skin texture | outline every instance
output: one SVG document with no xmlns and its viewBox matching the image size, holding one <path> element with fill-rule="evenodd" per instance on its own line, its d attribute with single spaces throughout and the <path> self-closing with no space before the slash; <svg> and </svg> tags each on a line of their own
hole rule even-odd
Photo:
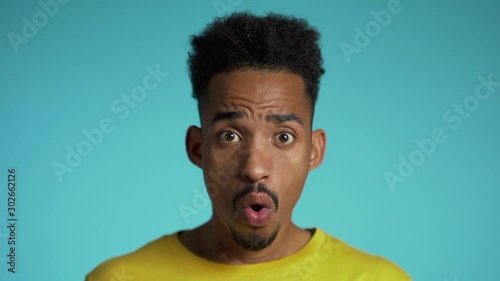
<svg viewBox="0 0 500 281">
<path fill-rule="evenodd" d="M 312 116 L 310 103 L 305 92 L 305 86 L 301 76 L 292 73 L 267 70 L 240 69 L 229 72 L 218 73 L 210 80 L 201 112 L 201 128 L 194 126 L 189 127 L 186 138 L 186 145 L 188 156 L 191 162 L 202 169 L 206 186 L 212 202 L 213 216 L 209 221 L 198 228 L 181 233 L 180 238 L 182 243 L 195 254 L 209 260 L 226 264 L 244 264 L 259 263 L 279 259 L 295 253 L 309 241 L 311 233 L 296 226 L 291 219 L 293 210 L 302 192 L 308 173 L 321 164 L 325 151 L 326 137 L 323 130 L 312 131 Z M 272 203 L 273 215 L 266 225 L 256 228 L 246 223 L 241 214 L 241 210 L 233 206 L 233 197 L 250 185 L 263 184 L 279 198 L 279 207 Z M 275 239 L 269 246 L 257 251 L 247 250 L 232 239 L 231 231 L 242 237 L 258 237 L 264 239 L 269 238 L 273 232 L 277 234 Z M 232 118 L 225 112 L 239 112 L 237 118 Z"/>
</svg>

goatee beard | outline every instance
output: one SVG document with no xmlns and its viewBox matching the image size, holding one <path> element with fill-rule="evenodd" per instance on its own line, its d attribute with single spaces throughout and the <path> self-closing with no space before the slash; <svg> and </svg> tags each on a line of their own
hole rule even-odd
<svg viewBox="0 0 500 281">
<path fill-rule="evenodd" d="M 239 233 L 233 229 L 230 230 L 231 236 L 234 241 L 245 250 L 250 251 L 254 251 L 254 252 L 262 250 L 268 247 L 272 244 L 280 230 L 281 226 L 278 224 L 274 231 L 268 236 L 264 236 L 257 234 L 253 234 L 243 235 Z"/>
</svg>

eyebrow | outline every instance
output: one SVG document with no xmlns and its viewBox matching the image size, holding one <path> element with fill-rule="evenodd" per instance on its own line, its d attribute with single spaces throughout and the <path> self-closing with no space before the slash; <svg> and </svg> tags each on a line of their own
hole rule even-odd
<svg viewBox="0 0 500 281">
<path fill-rule="evenodd" d="M 290 121 L 296 122 L 303 126 L 304 124 L 301 118 L 295 113 L 289 113 L 285 114 L 271 114 L 266 116 L 266 121 L 276 123 L 278 124 Z M 229 111 L 225 112 L 217 112 L 212 119 L 210 123 L 210 126 L 222 120 L 232 120 L 236 119 L 243 118 L 244 116 L 243 112 L 239 111 Z"/>
<path fill-rule="evenodd" d="M 245 115 L 240 111 L 229 111 L 225 112 L 217 112 L 212 119 L 210 125 L 212 125 L 219 121 L 224 120 L 232 120 L 240 118 L 241 118 Z"/>
<path fill-rule="evenodd" d="M 266 118 L 267 121 L 275 123 L 283 123 L 289 121 L 294 121 L 302 125 L 303 126 L 304 124 L 301 118 L 295 113 L 290 113 L 286 114 L 275 114 L 267 115 Z"/>
</svg>

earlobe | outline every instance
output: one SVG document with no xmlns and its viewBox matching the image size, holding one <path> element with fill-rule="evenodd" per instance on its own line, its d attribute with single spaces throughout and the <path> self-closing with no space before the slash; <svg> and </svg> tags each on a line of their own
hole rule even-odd
<svg viewBox="0 0 500 281">
<path fill-rule="evenodd" d="M 318 129 L 312 133 L 311 148 L 310 166 L 309 170 L 311 171 L 320 166 L 323 161 L 326 148 L 326 134 L 322 129 Z"/>
<path fill-rule="evenodd" d="M 187 154 L 189 159 L 192 163 L 200 168 L 202 168 L 201 146 L 202 136 L 202 132 L 201 128 L 194 126 L 190 126 L 187 131 L 186 137 L 185 141 Z"/>
</svg>

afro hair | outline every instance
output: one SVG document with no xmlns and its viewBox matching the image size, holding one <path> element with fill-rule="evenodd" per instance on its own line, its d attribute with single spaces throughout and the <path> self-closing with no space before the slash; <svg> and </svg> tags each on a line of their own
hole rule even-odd
<svg viewBox="0 0 500 281">
<path fill-rule="evenodd" d="M 188 55 L 188 62 L 193 92 L 192 96 L 197 99 L 199 106 L 210 80 L 216 74 L 227 71 L 247 68 L 259 70 L 269 70 L 284 71 L 300 75 L 303 79 L 313 110 L 318 94 L 321 75 L 325 72 L 322 66 L 322 59 L 321 52 L 318 42 L 320 38 L 320 33 L 305 20 L 289 16 L 280 15 L 271 13 L 262 17 L 247 13 L 234 13 L 228 16 L 216 19 L 210 24 L 198 35 L 191 36 L 190 41 L 192 48 Z"/>
</svg>

